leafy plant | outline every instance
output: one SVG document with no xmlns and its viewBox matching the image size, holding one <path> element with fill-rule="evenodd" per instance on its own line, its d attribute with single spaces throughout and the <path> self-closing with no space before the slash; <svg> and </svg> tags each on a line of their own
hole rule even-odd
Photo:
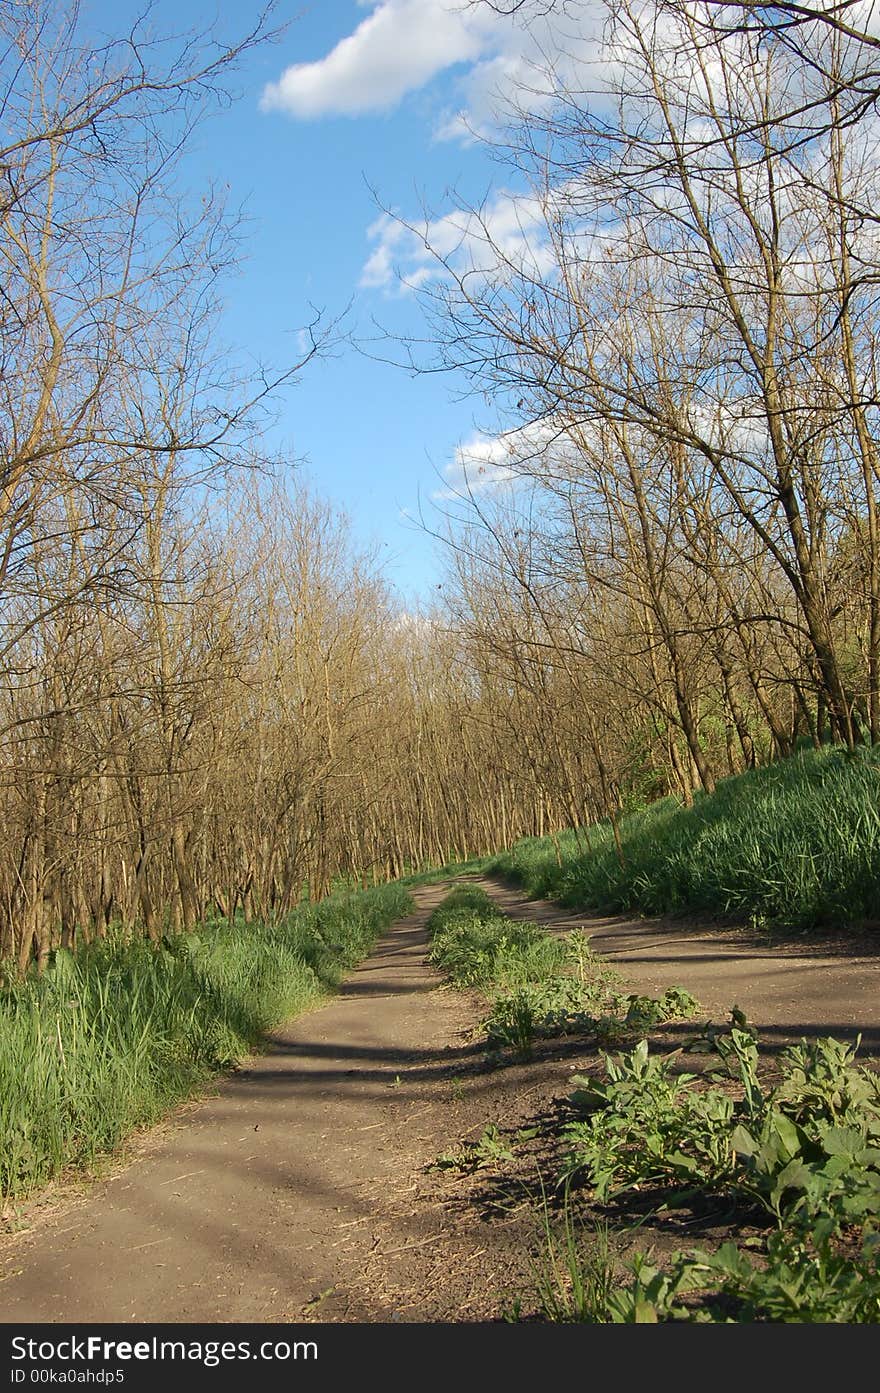
<svg viewBox="0 0 880 1393">
<path fill-rule="evenodd" d="M 675 1055 L 649 1056 L 647 1040 L 619 1059 L 606 1059 L 607 1081 L 575 1076 L 571 1102 L 588 1116 L 565 1129 L 572 1147 L 564 1175 L 585 1174 L 601 1200 L 640 1184 L 722 1191 L 762 1205 L 778 1223 L 790 1215 L 831 1216 L 837 1228 L 880 1214 L 880 1078 L 853 1063 L 855 1050 L 829 1038 L 793 1048 L 781 1056 L 782 1081 L 766 1091 L 759 1080 L 759 1049 L 749 1032 L 735 1028 L 715 1042 L 725 1069 L 713 1076 L 715 1082 L 738 1079 L 740 1098 L 677 1069 Z"/>
<path fill-rule="evenodd" d="M 532 1057 L 536 1022 L 534 1007 L 528 992 L 522 989 L 496 1000 L 487 1027 L 487 1039 L 490 1047 L 506 1046 L 512 1048 L 519 1058 L 525 1060 Z"/>
<path fill-rule="evenodd" d="M 808 1236 L 784 1229 L 770 1235 L 765 1256 L 759 1262 L 731 1242 L 723 1244 L 715 1253 L 697 1252 L 678 1259 L 673 1267 L 690 1289 L 708 1288 L 711 1294 L 706 1303 L 711 1313 L 734 1307 L 736 1322 L 764 1321 L 794 1323 L 880 1323 L 880 1235 L 866 1233 L 856 1255 L 835 1248 L 828 1225 L 817 1225 Z"/>
<path fill-rule="evenodd" d="M 493 1124 L 487 1127 L 476 1142 L 466 1142 L 455 1148 L 440 1154 L 430 1166 L 434 1169 L 452 1169 L 468 1172 L 514 1160 L 514 1154 L 504 1141 L 497 1125 Z"/>
<path fill-rule="evenodd" d="M 571 1149 L 563 1174 L 567 1180 L 584 1173 L 601 1201 L 632 1186 L 644 1184 L 691 1188 L 695 1183 L 716 1187 L 730 1175 L 735 1160 L 730 1134 L 734 1102 L 718 1090 L 697 1090 L 691 1087 L 695 1076 L 676 1070 L 674 1056 L 650 1056 L 646 1040 L 618 1060 L 606 1058 L 607 1082 L 575 1075 L 570 1100 L 588 1119 L 569 1124 L 565 1130 Z"/>
<path fill-rule="evenodd" d="M 699 1009 L 699 1003 L 690 993 L 680 986 L 672 986 L 665 991 L 662 997 L 656 998 L 645 995 L 632 994 L 628 997 L 624 1024 L 627 1030 L 638 1032 L 649 1029 L 653 1026 L 672 1019 L 686 1019 L 694 1015 Z"/>
<path fill-rule="evenodd" d="M 539 1302 L 545 1319 L 610 1323 L 697 1322 L 880 1323 L 880 1076 L 855 1063 L 856 1047 L 831 1038 L 802 1043 L 783 1052 L 780 1079 L 772 1088 L 761 1084 L 759 1046 L 740 1011 L 737 1025 L 714 1039 L 720 1067 L 707 1081 L 678 1069 L 678 1055 L 651 1056 L 646 1040 L 618 1059 L 606 1059 L 606 1077 L 574 1076 L 570 1099 L 583 1118 L 564 1129 L 573 1149 L 561 1176 L 567 1192 L 561 1237 L 548 1227 L 545 1202 L 545 1260 L 535 1279 Z M 623 1200 L 633 1188 L 667 1188 L 667 1201 L 719 1191 L 763 1207 L 770 1226 L 764 1239 L 723 1243 L 718 1250 L 677 1253 L 663 1266 L 641 1252 L 615 1280 L 606 1243 L 596 1245 L 576 1231 L 569 1207 L 569 1185 L 577 1178 L 587 1178 L 598 1201 Z"/>
</svg>

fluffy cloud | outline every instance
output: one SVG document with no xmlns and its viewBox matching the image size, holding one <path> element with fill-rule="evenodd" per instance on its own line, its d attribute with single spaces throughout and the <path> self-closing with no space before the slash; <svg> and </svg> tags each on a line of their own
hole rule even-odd
<svg viewBox="0 0 880 1393">
<path fill-rule="evenodd" d="M 444 261 L 457 273 L 472 272 L 503 277 L 505 262 L 538 277 L 551 271 L 554 259 L 547 238 L 543 206 L 538 198 L 499 191 L 479 210 L 456 209 L 442 217 L 409 226 L 384 213 L 368 230 L 368 236 L 375 245 L 361 275 L 361 287 L 386 289 L 399 282 L 403 289 L 413 290 L 444 276 Z"/>
<path fill-rule="evenodd" d="M 458 63 L 473 63 L 486 51 L 498 17 L 460 8 L 459 0 L 382 0 L 351 34 L 339 42 L 327 56 L 315 62 L 293 65 L 263 91 L 262 108 L 284 110 L 302 119 L 332 114 L 354 114 L 387 109 L 397 104 L 405 94 L 419 88 L 440 72 Z"/>
<path fill-rule="evenodd" d="M 540 3 L 511 14 L 499 13 L 487 5 L 469 4 L 464 0 L 359 0 L 371 12 L 321 60 L 291 65 L 263 91 L 263 110 L 280 110 L 301 119 L 332 115 L 354 115 L 390 109 L 439 74 L 457 66 L 464 68 L 454 87 L 453 100 L 440 121 L 437 136 L 465 140 L 490 126 L 508 100 L 524 100 L 533 108 L 542 106 L 555 85 L 570 78 L 573 69 L 597 59 L 604 10 L 599 0 L 571 0 L 568 5 L 546 12 Z"/>
</svg>

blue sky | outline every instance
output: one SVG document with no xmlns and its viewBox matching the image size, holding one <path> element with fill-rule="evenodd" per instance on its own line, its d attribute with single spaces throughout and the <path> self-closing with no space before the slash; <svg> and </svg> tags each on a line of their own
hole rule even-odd
<svg viewBox="0 0 880 1393">
<path fill-rule="evenodd" d="M 452 244 L 458 233 L 441 219 L 451 206 L 449 189 L 478 202 L 502 175 L 483 146 L 463 132 L 460 112 L 472 126 L 487 124 L 497 83 L 514 83 L 530 45 L 522 26 L 454 0 L 280 0 L 278 19 L 291 22 L 284 40 L 251 56 L 239 77 L 240 99 L 201 128 L 187 178 L 228 184 L 231 203 L 244 203 L 250 222 L 242 273 L 228 288 L 225 336 L 260 360 L 281 365 L 297 353 L 297 331 L 316 305 L 332 318 L 350 307 L 348 323 L 355 333 L 369 334 L 373 315 L 395 332 L 422 334 L 424 326 L 416 296 L 401 291 L 392 271 L 397 262 L 418 281 L 431 277 L 430 261 L 382 215 L 371 188 L 385 205 L 416 219 L 425 205 L 437 216 L 438 240 Z M 416 376 L 370 360 L 343 344 L 334 358 L 311 363 L 283 401 L 270 443 L 299 460 L 319 491 L 348 511 L 360 539 L 376 541 L 405 602 L 430 597 L 441 575 L 434 543 L 404 518 L 443 486 L 437 474 L 454 467 L 457 446 L 475 441 L 478 425 L 492 430 L 491 414 L 482 402 L 460 400 L 463 384 L 442 375 Z M 246 0 L 222 7 L 208 0 L 158 0 L 152 13 L 155 28 L 201 26 L 221 15 L 224 31 L 237 32 L 257 10 Z M 86 0 L 83 18 L 116 33 L 140 8 L 128 0 Z M 496 209 L 502 236 L 520 236 L 523 212 L 512 202 Z"/>
</svg>

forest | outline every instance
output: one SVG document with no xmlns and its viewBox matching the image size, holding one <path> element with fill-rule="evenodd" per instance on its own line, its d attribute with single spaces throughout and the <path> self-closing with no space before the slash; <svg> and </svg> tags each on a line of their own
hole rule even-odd
<svg viewBox="0 0 880 1393">
<path fill-rule="evenodd" d="M 688 804 L 723 778 L 829 742 L 852 752 L 880 741 L 880 520 L 877 484 L 877 41 L 844 15 L 787 6 L 623 3 L 609 8 L 602 90 L 592 103 L 567 71 L 546 73 L 552 103 L 512 112 L 500 153 L 527 183 L 530 237 L 504 242 L 478 206 L 461 211 L 479 255 L 422 290 L 429 344 L 397 346 L 405 363 L 455 366 L 504 411 L 501 464 L 477 467 L 427 526 L 449 557 L 437 604 L 408 612 L 340 514 L 259 445 L 273 395 L 317 360 L 334 328 L 317 321 L 300 360 L 271 381 L 221 346 L 221 281 L 239 255 L 239 226 L 215 191 L 190 193 L 179 166 L 198 121 L 228 95 L 236 65 L 265 38 L 266 18 L 234 45 L 130 36 L 91 50 L 74 8 L 2 6 L 2 538 L 0 542 L 0 958 L 21 970 L 111 930 L 158 939 L 210 916 L 277 917 L 340 881 L 364 884 L 629 812 L 667 794 Z"/>
</svg>

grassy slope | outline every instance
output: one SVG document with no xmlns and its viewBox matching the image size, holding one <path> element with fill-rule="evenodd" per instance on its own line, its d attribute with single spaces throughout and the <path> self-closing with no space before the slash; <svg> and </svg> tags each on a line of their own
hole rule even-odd
<svg viewBox="0 0 880 1393">
<path fill-rule="evenodd" d="M 267 1030 L 318 1002 L 367 951 L 383 928 L 409 910 L 412 901 L 400 885 L 391 885 L 302 906 L 280 925 L 221 924 L 157 949 L 147 943 L 98 945 L 75 956 L 59 951 L 50 970 L 0 994 L 0 1198 L 24 1197 L 70 1166 L 86 1166 L 112 1149 L 134 1128 L 151 1122 L 256 1045 Z"/>
<path fill-rule="evenodd" d="M 800 929 L 847 925 L 880 918 L 880 751 L 859 750 L 853 756 L 840 749 L 801 752 L 788 760 L 723 781 L 713 796 L 701 795 L 690 809 L 670 797 L 622 820 L 623 865 L 608 824 L 558 837 L 559 857 L 552 839 L 524 840 L 488 863 L 488 868 L 523 885 L 532 895 L 554 898 L 571 907 L 639 911 L 646 914 L 698 911 L 746 918 L 756 924 Z"/>
</svg>

